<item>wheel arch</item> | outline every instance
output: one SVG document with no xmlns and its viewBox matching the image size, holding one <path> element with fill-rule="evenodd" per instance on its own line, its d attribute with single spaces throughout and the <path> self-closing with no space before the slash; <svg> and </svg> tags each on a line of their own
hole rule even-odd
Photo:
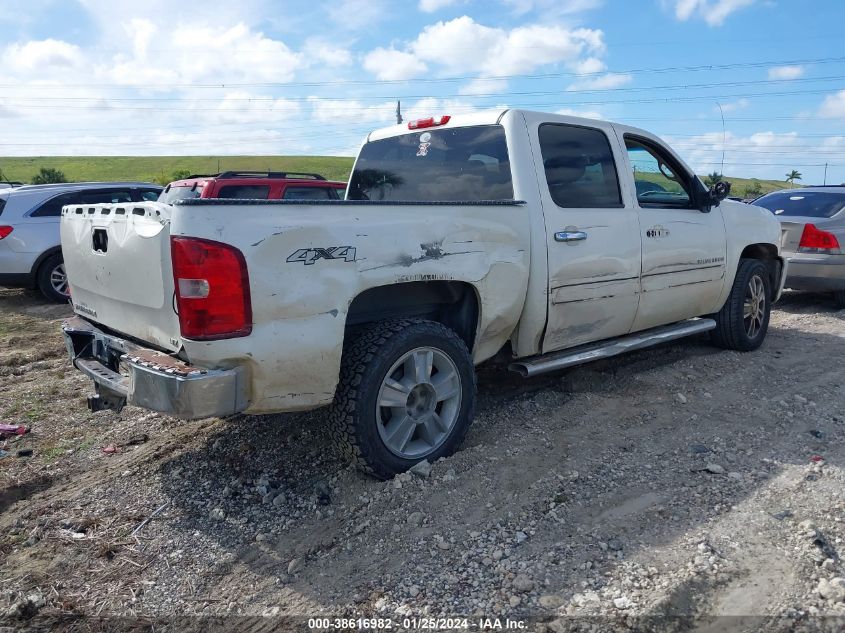
<svg viewBox="0 0 845 633">
<path fill-rule="evenodd" d="M 756 259 L 761 261 L 766 265 L 769 275 L 772 299 L 776 299 L 779 295 L 781 288 L 781 278 L 784 264 L 783 259 L 779 256 L 778 249 L 775 245 L 768 243 L 756 243 L 745 246 L 740 255 L 740 261 L 743 259 Z"/>
<path fill-rule="evenodd" d="M 62 251 L 61 246 L 54 246 L 43 252 L 35 261 L 29 274 L 34 284 L 37 280 L 37 276 L 40 269 L 44 262 L 50 257 L 56 254 L 61 254 Z"/>
<path fill-rule="evenodd" d="M 477 340 L 479 324 L 481 319 L 481 303 L 478 290 L 469 282 L 448 280 L 415 281 L 375 286 L 362 291 L 351 301 L 346 318 L 346 331 L 359 326 L 387 319 L 412 317 L 424 318 L 441 323 L 458 333 L 471 353 Z"/>
</svg>

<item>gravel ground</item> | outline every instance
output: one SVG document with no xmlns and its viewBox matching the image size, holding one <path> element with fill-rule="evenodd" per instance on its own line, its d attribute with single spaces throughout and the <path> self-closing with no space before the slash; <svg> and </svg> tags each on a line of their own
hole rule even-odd
<svg viewBox="0 0 845 633">
<path fill-rule="evenodd" d="M 0 466 L 0 626 L 117 628 L 139 626 L 138 630 L 236 629 L 279 630 L 308 626 L 303 617 L 390 617 L 396 630 L 406 618 L 463 616 L 476 631 L 481 617 L 509 618 L 535 630 L 845 630 L 845 566 L 840 559 L 845 533 L 845 386 L 845 315 L 822 296 L 788 294 L 774 313 L 764 348 L 750 355 L 716 350 L 702 337 L 527 381 L 496 367 L 481 368 L 479 383 L 479 413 L 463 449 L 453 457 L 382 483 L 349 468 L 327 449 L 324 413 L 182 421 L 136 409 L 89 414 L 83 401 L 90 384 L 68 365 L 58 327 L 68 308 L 47 305 L 30 291 L 0 290 L 0 422 L 30 425 L 32 433 L 5 441 Z"/>
</svg>

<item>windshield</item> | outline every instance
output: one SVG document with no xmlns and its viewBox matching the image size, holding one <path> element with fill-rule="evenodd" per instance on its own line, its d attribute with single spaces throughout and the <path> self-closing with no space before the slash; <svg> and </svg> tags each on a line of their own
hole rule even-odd
<svg viewBox="0 0 845 633">
<path fill-rule="evenodd" d="M 203 187 L 200 185 L 195 186 L 185 186 L 179 187 L 169 186 L 162 191 L 158 198 L 158 202 L 169 204 L 171 204 L 176 201 L 186 199 L 199 198 L 202 192 Z"/>
<path fill-rule="evenodd" d="M 348 197 L 352 200 L 431 201 L 436 202 L 457 201 L 509 200 L 514 198 L 509 161 L 504 129 L 499 125 L 490 125 L 436 130 L 427 130 L 367 143 L 363 146 L 352 175 Z"/>
<path fill-rule="evenodd" d="M 771 211 L 776 215 L 824 218 L 831 218 L 845 207 L 845 193 L 801 191 L 803 192 L 774 192 L 761 197 L 753 202 L 754 205 L 761 206 Z"/>
</svg>

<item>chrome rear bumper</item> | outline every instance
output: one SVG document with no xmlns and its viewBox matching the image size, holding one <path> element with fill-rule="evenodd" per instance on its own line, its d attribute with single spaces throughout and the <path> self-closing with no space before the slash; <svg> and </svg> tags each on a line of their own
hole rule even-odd
<svg viewBox="0 0 845 633">
<path fill-rule="evenodd" d="M 191 366 L 165 353 L 140 346 L 130 341 L 104 332 L 80 317 L 71 317 L 61 325 L 71 363 L 95 382 L 96 394 L 88 399 L 91 410 L 111 409 L 119 411 L 127 404 L 190 419 L 230 415 L 243 411 L 248 403 L 246 396 L 246 373 L 243 368 L 223 369 L 208 369 Z"/>
</svg>

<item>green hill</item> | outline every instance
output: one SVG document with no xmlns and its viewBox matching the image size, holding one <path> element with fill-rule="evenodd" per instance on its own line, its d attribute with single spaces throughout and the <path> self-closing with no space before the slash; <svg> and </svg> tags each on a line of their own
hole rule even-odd
<svg viewBox="0 0 845 633">
<path fill-rule="evenodd" d="M 310 156 L 143 156 L 137 157 L 115 156 L 111 157 L 0 157 L 0 170 L 7 180 L 29 182 L 40 168 L 54 168 L 63 172 L 69 181 L 112 181 L 125 180 L 154 181 L 166 184 L 176 172 L 186 172 L 194 174 L 210 174 L 228 170 L 264 170 L 319 173 L 329 179 L 346 181 L 354 160 L 350 157 Z M 747 189 L 753 188 L 753 179 L 727 176 L 732 185 L 732 195 L 744 196 Z M 787 187 L 786 182 L 771 180 L 758 180 L 762 194 Z"/>
<path fill-rule="evenodd" d="M 319 173 L 329 179 L 346 180 L 354 160 L 350 157 L 272 156 L 183 156 L 93 157 L 0 157 L 0 169 L 7 180 L 29 182 L 40 168 L 54 168 L 63 172 L 69 181 L 112 181 L 127 180 L 169 182 L 174 172 L 185 171 L 194 174 L 211 174 L 229 170 L 263 170 Z"/>
</svg>

